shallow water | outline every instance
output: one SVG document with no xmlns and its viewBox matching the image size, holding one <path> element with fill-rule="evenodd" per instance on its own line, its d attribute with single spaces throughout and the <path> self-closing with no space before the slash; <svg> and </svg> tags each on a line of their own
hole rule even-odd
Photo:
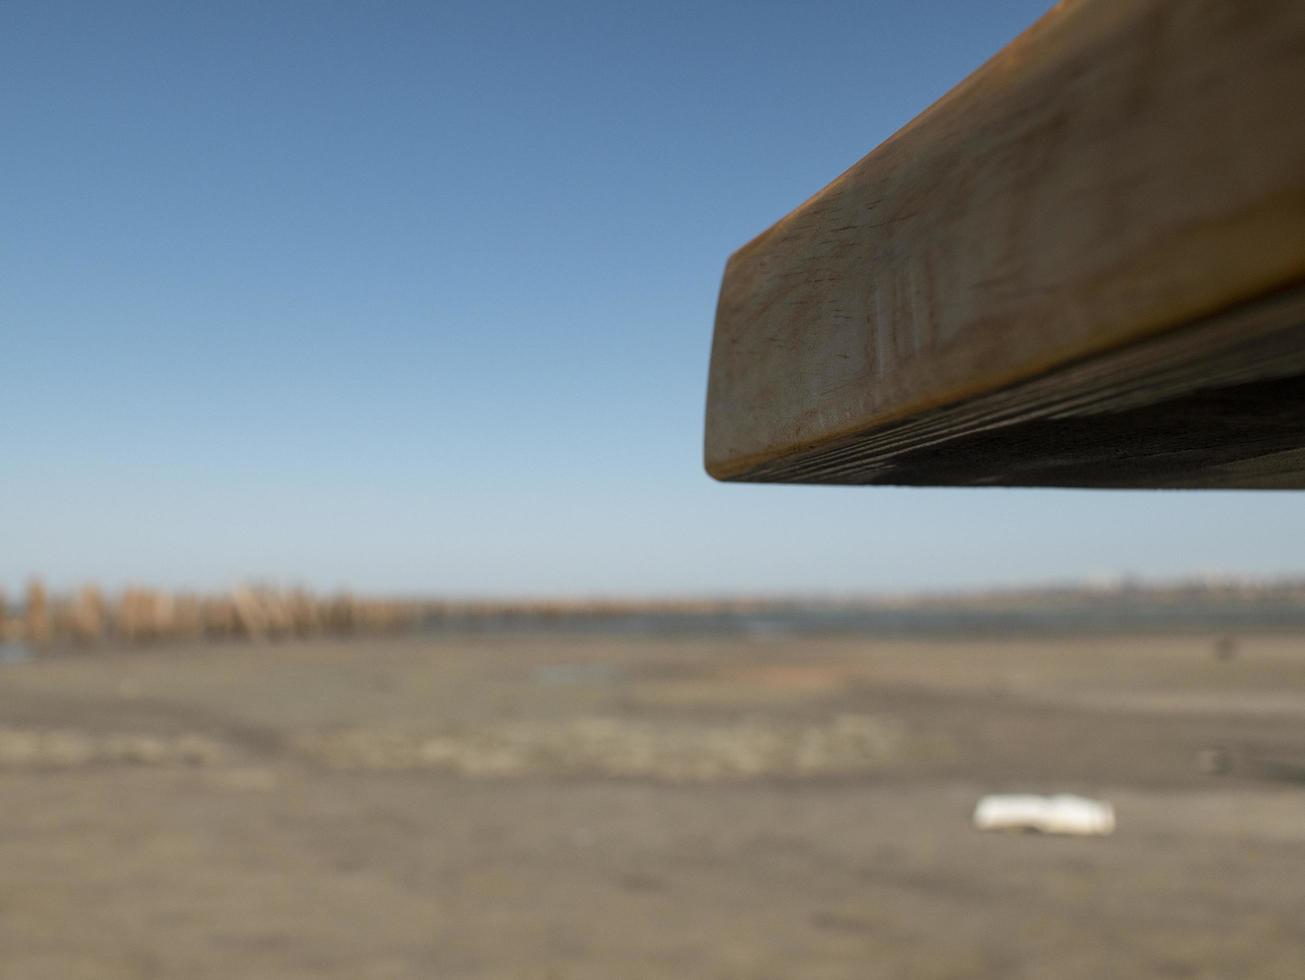
<svg viewBox="0 0 1305 980">
<path fill-rule="evenodd" d="M 1130 632 L 1150 633 L 1275 630 L 1296 631 L 1305 629 L 1305 605 L 1294 601 L 1214 602 L 1198 599 L 1157 603 L 1140 598 L 1111 597 L 1060 602 L 998 603 L 976 607 L 937 605 L 847 608 L 817 606 L 755 611 L 651 612 L 605 615 L 515 615 L 492 619 L 453 617 L 432 619 L 426 626 L 430 631 L 459 633 L 468 631 L 673 636 L 695 635 L 773 637 L 827 635 L 871 635 L 893 637 L 997 637 Z"/>
<path fill-rule="evenodd" d="M 0 665 L 25 662 L 32 659 L 33 653 L 27 646 L 18 643 L 0 642 Z"/>
</svg>

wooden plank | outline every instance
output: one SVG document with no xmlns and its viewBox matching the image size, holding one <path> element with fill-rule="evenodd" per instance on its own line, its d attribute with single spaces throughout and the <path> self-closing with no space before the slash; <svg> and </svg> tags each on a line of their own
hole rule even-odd
<svg viewBox="0 0 1305 980">
<path fill-rule="evenodd" d="M 709 379 L 706 464 L 720 479 L 780 482 L 1130 486 L 1305 486 L 1305 401 L 1293 380 L 1305 372 L 1305 74 L 1305 5 L 1297 0 L 1074 0 L 1063 2 L 986 65 L 821 192 L 730 257 L 720 295 Z"/>
</svg>

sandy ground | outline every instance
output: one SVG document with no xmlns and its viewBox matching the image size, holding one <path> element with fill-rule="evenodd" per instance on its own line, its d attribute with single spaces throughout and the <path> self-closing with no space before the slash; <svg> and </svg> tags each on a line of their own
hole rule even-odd
<svg viewBox="0 0 1305 980">
<path fill-rule="evenodd" d="M 538 980 L 942 978 L 1305 978 L 1305 637 L 1248 636 L 1229 660 L 1215 657 L 1213 636 L 914 642 L 841 639 L 681 639 L 490 635 L 71 655 L 0 668 L 0 979 L 109 978 L 534 978 Z M 989 835 L 970 830 L 969 813 L 983 792 L 1085 792 L 1116 804 L 1120 830 L 1108 840 Z"/>
</svg>

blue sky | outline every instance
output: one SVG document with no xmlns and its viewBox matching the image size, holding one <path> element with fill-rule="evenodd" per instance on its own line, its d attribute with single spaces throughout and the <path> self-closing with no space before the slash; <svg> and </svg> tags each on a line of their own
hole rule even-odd
<svg viewBox="0 0 1305 980">
<path fill-rule="evenodd" d="M 327 588 L 506 594 L 768 592 L 938 589 L 1122 573 L 1149 575 L 1299 572 L 1305 498 L 1292 495 L 740 487 L 715 485 L 701 471 L 702 406 L 715 295 L 726 256 L 876 145 L 981 63 L 1049 6 L 1046 0 L 785 3 L 91 2 L 0 0 L 0 365 L 0 584 L 12 591 L 32 571 L 61 586 L 87 579 L 215 588 L 248 577 Z"/>
</svg>

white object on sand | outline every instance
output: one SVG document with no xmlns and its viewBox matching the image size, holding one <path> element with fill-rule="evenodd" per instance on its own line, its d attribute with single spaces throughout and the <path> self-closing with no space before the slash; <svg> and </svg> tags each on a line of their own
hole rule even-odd
<svg viewBox="0 0 1305 980">
<path fill-rule="evenodd" d="M 972 817 L 976 829 L 996 831 L 1035 831 L 1048 834 L 1103 836 L 1113 833 L 1116 823 L 1114 809 L 1110 803 L 1071 795 L 1042 796 L 1022 795 L 988 795 L 980 800 Z"/>
</svg>

